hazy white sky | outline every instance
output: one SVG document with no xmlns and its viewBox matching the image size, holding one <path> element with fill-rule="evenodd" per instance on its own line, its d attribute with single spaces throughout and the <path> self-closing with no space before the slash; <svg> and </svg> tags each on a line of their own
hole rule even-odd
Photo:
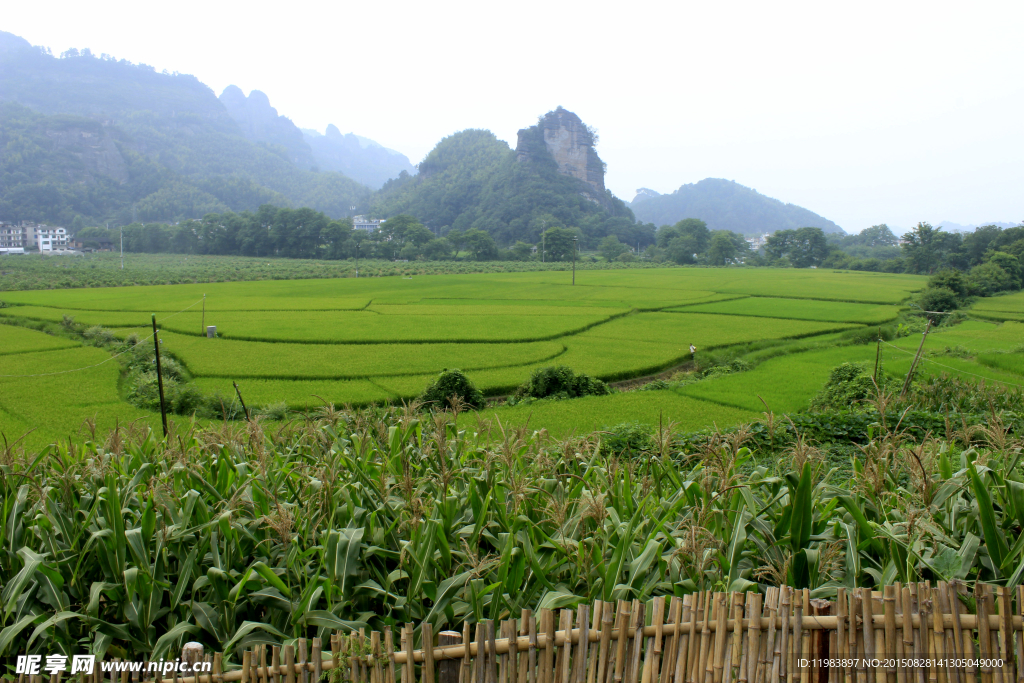
<svg viewBox="0 0 1024 683">
<path fill-rule="evenodd" d="M 897 2 L 561 2 L 557 0 L 508 2 L 206 2 L 145 3 L 108 0 L 101 2 L 5 3 L 0 27 L 59 53 L 72 46 L 194 75 L 218 93 L 228 84 L 265 91 L 278 111 L 300 126 L 323 130 L 329 122 L 403 152 L 416 164 L 444 136 L 466 128 L 487 128 L 514 147 L 517 131 L 559 104 L 575 112 L 601 134 L 598 151 L 608 166 L 607 185 L 627 202 L 639 186 L 666 192 L 706 177 L 724 177 L 824 215 L 851 232 L 881 222 L 905 228 L 920 220 L 968 223 L 1024 220 L 1024 61 L 1021 49 L 1024 2 Z"/>
</svg>

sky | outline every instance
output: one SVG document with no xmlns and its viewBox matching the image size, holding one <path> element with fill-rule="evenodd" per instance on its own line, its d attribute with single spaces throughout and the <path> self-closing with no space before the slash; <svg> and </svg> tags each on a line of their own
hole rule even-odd
<svg viewBox="0 0 1024 683">
<path fill-rule="evenodd" d="M 73 46 L 196 76 L 218 94 L 229 84 L 265 92 L 277 110 L 301 127 L 323 130 L 330 122 L 404 153 L 417 164 L 441 138 L 467 128 L 487 128 L 514 147 L 517 131 L 561 104 L 599 132 L 598 152 L 607 165 L 606 186 L 628 202 L 641 186 L 665 193 L 707 177 L 726 178 L 821 214 L 853 233 L 880 222 L 905 229 L 921 221 L 969 224 L 1024 221 L 1024 61 L 1020 47 L 1024 2 L 925 2 L 603 2 L 522 1 L 514 2 L 208 2 L 143 3 L 106 0 L 102 3 L 55 1 L 46 4 L 5 2 L 0 28 L 59 53 Z"/>
</svg>

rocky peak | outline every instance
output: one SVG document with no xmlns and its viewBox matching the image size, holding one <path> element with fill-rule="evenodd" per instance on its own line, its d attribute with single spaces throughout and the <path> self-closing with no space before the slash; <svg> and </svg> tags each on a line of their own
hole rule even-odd
<svg viewBox="0 0 1024 683">
<path fill-rule="evenodd" d="M 516 150 L 518 161 L 539 160 L 547 153 L 556 163 L 560 173 L 576 178 L 588 184 L 595 194 L 586 193 L 588 198 L 598 203 L 603 203 L 606 195 L 604 183 L 605 166 L 594 148 L 596 142 L 594 134 L 576 114 L 560 106 L 541 117 L 537 125 L 519 131 Z"/>
<path fill-rule="evenodd" d="M 258 90 L 252 90 L 247 98 L 243 91 L 235 85 L 229 85 L 222 93 L 219 99 L 231 117 L 236 121 L 245 137 L 251 140 L 280 146 L 286 151 L 290 161 L 301 168 L 310 168 L 314 163 L 311 151 L 301 132 L 289 118 L 279 115 L 266 94 Z"/>
</svg>

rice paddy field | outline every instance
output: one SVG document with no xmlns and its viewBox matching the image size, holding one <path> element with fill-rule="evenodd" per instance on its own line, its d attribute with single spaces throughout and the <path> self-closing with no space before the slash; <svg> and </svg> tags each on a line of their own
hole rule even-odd
<svg viewBox="0 0 1024 683">
<path fill-rule="evenodd" d="M 904 302 L 926 282 L 922 276 L 788 269 L 668 269 L 579 271 L 575 287 L 566 271 L 371 278 L 342 278 L 0 292 L 0 334 L 0 429 L 9 439 L 35 426 L 27 441 L 40 444 L 81 432 L 82 426 L 155 417 L 122 401 L 116 362 L 79 370 L 110 357 L 107 352 L 15 325 L 71 319 L 78 326 L 103 326 L 119 336 L 150 334 L 150 314 L 157 316 L 163 350 L 182 364 L 202 391 L 232 396 L 236 380 L 249 403 L 285 403 L 296 411 L 328 403 L 357 405 L 414 399 L 441 369 L 461 368 L 487 395 L 509 394 L 537 368 L 558 364 L 611 382 L 658 373 L 688 361 L 691 342 L 702 352 L 776 340 L 802 340 L 810 350 L 769 359 L 747 372 L 708 380 L 674 391 L 637 392 L 484 411 L 505 421 L 533 424 L 556 432 L 583 431 L 632 420 L 650 423 L 665 418 L 690 429 L 747 421 L 763 410 L 759 395 L 779 413 L 803 409 L 836 364 L 848 360 L 874 361 L 875 346 L 828 347 L 838 335 L 895 320 Z M 962 363 L 995 378 L 1020 377 L 1020 354 L 1009 354 L 1024 341 L 1023 327 L 1012 316 L 1024 316 L 1024 298 L 1008 296 L 981 302 L 1010 322 L 971 322 L 928 337 L 929 351 L 960 346 L 979 355 Z M 908 360 L 920 338 L 911 336 L 886 346 L 884 364 L 895 373 Z M 204 324 L 217 326 L 217 338 L 206 339 Z"/>
</svg>

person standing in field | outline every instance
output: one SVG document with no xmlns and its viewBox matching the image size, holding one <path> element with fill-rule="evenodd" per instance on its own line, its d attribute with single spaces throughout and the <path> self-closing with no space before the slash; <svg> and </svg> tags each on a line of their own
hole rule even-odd
<svg viewBox="0 0 1024 683">
<path fill-rule="evenodd" d="M 691 354 L 691 359 L 695 364 L 695 357 L 696 347 L 692 343 L 689 345 L 689 349 Z"/>
</svg>

